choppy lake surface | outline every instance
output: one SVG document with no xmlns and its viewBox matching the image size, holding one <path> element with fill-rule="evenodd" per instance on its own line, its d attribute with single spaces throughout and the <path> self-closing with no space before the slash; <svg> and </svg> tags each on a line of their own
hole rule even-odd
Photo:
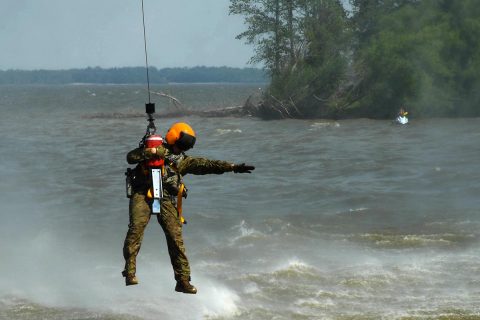
<svg viewBox="0 0 480 320">
<path fill-rule="evenodd" d="M 252 175 L 228 173 L 220 176 L 185 176 L 190 192 L 183 209 L 188 222 L 183 230 L 192 270 L 192 282 L 200 291 L 195 297 L 174 292 L 174 281 L 163 233 L 155 218 L 149 224 L 138 260 L 139 286 L 125 287 L 120 273 L 123 267 L 122 248 L 128 222 L 128 202 L 124 194 L 125 154 L 136 146 L 144 133 L 147 121 L 132 114 L 143 112 L 146 94 L 141 86 L 64 86 L 10 87 L 0 87 L 0 215 L 0 319 L 480 319 L 480 119 L 446 119 L 416 120 L 413 114 L 409 126 L 396 126 L 390 122 L 363 119 L 338 121 L 310 120 L 261 121 L 249 118 L 204 118 L 156 119 L 158 130 L 163 133 L 174 120 L 188 121 L 197 130 L 197 144 L 190 154 L 209 158 L 251 163 L 257 167 Z M 240 105 L 249 95 L 258 93 L 258 86 L 219 85 L 176 85 L 154 88 L 174 95 L 190 108 L 210 108 Z M 157 110 L 173 107 L 164 98 L 152 97 L 157 103 Z"/>
</svg>

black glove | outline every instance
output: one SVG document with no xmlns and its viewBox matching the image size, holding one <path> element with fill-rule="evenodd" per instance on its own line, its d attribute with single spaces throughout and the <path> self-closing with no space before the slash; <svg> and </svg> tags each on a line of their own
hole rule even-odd
<svg viewBox="0 0 480 320">
<path fill-rule="evenodd" d="M 253 166 L 247 165 L 244 163 L 240 164 L 235 164 L 233 167 L 233 172 L 238 173 L 250 173 L 256 168 Z"/>
</svg>

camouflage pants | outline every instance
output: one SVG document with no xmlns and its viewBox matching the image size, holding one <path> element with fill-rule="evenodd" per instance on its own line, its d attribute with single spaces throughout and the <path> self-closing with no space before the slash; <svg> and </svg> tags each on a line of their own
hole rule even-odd
<svg viewBox="0 0 480 320">
<path fill-rule="evenodd" d="M 186 254 L 182 234 L 182 225 L 178 217 L 178 212 L 174 204 L 167 199 L 162 199 L 161 204 L 161 211 L 157 216 L 158 221 L 162 228 L 165 234 L 171 262 L 174 272 L 175 280 L 183 279 L 190 280 L 190 269 L 188 260 Z M 144 194 L 134 193 L 130 199 L 129 212 L 129 228 L 124 242 L 123 253 L 125 260 L 125 271 L 129 274 L 136 274 L 136 258 L 139 252 L 145 229 L 150 219 L 151 213 L 151 202 Z"/>
</svg>

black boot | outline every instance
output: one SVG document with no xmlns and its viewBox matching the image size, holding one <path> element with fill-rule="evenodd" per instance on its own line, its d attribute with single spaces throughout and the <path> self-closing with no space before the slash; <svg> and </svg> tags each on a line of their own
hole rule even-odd
<svg viewBox="0 0 480 320">
<path fill-rule="evenodd" d="M 197 289 L 192 285 L 190 283 L 188 280 L 178 280 L 175 289 L 175 291 L 189 294 L 195 294 L 197 293 Z"/>
<path fill-rule="evenodd" d="M 136 285 L 138 284 L 138 280 L 135 275 L 136 274 L 128 274 L 126 270 L 122 271 L 122 276 L 126 278 L 125 279 L 126 286 L 132 285 Z"/>
</svg>

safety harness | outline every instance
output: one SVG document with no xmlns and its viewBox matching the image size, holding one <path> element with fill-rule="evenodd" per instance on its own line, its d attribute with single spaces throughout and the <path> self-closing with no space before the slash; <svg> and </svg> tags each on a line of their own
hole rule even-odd
<svg viewBox="0 0 480 320">
<path fill-rule="evenodd" d="M 186 188 L 184 183 L 180 183 L 177 195 L 175 200 L 178 213 L 178 217 L 182 224 L 187 224 L 187 222 L 183 215 L 182 205 L 183 201 L 183 198 L 186 198 Z M 147 190 L 146 198 L 153 199 L 152 208 L 152 213 L 156 214 L 160 212 L 160 207 L 155 207 L 156 199 L 160 200 L 164 197 L 163 192 L 160 191 L 156 192 L 155 184 Z M 152 182 L 156 180 L 161 180 L 165 175 L 165 163 L 162 163 L 160 172 L 161 176 L 159 177 L 154 175 L 154 174 L 151 170 L 144 166 L 144 174 L 147 175 L 151 174 Z M 178 170 L 173 164 L 168 166 L 178 175 Z M 162 184 L 159 185 L 163 188 Z"/>
</svg>

